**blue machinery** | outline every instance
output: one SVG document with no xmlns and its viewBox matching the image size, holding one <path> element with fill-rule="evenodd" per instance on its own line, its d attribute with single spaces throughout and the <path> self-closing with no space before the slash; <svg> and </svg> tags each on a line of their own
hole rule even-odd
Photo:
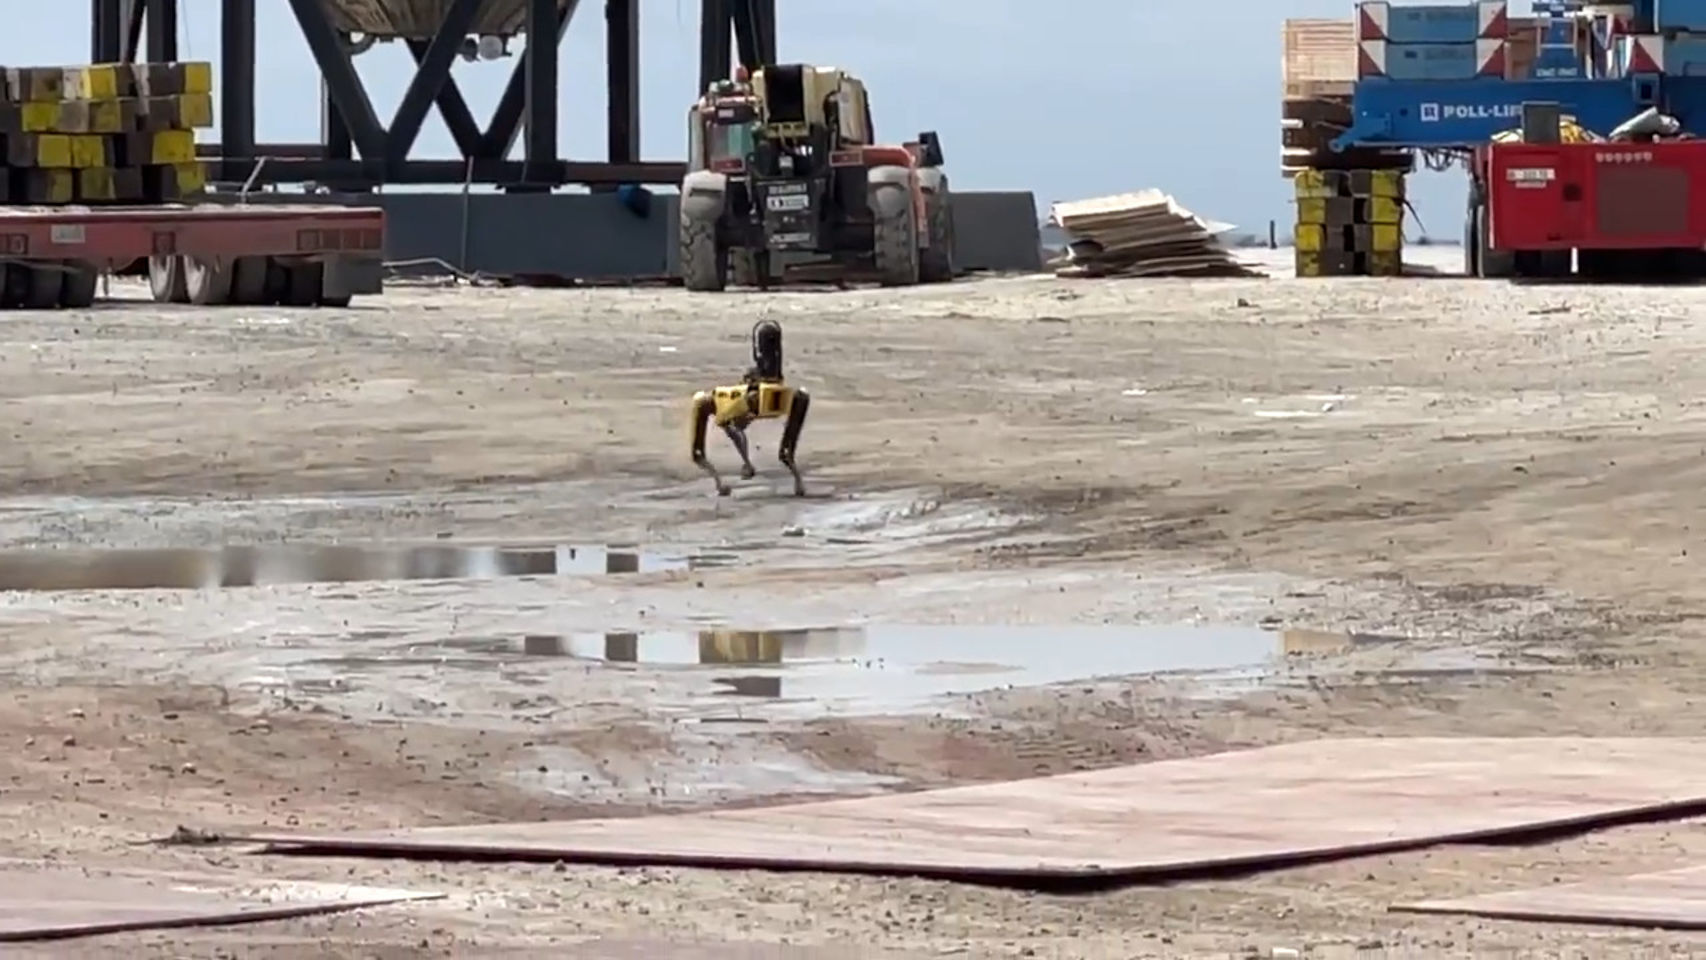
<svg viewBox="0 0 1706 960">
<path fill-rule="evenodd" d="M 1537 55 L 1527 78 L 1506 80 L 1502 67 L 1506 51 L 1499 50 L 1500 75 L 1476 75 L 1474 64 L 1463 78 L 1402 79 L 1386 69 L 1386 60 L 1399 51 L 1412 50 L 1410 64 L 1427 57 L 1438 63 L 1447 49 L 1463 45 L 1434 42 L 1400 42 L 1399 13 L 1408 37 L 1437 41 L 1441 24 L 1421 22 L 1430 15 L 1450 13 L 1473 22 L 1476 4 L 1421 8 L 1391 5 L 1390 40 L 1377 40 L 1379 67 L 1368 67 L 1370 41 L 1359 39 L 1360 76 L 1353 89 L 1353 125 L 1330 143 L 1336 153 L 1354 147 L 1393 147 L 1432 150 L 1475 147 L 1520 124 L 1523 102 L 1552 102 L 1584 128 L 1602 135 L 1650 106 L 1679 120 L 1685 133 L 1706 137 L 1706 0 L 1638 0 L 1632 3 L 1584 6 L 1580 0 L 1536 0 Z M 1368 36 L 1365 8 L 1371 4 L 1358 4 L 1359 38 Z"/>
</svg>

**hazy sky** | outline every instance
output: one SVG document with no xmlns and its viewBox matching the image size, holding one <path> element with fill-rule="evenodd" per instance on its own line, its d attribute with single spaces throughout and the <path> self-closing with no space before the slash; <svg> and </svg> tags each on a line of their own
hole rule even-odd
<svg viewBox="0 0 1706 960">
<path fill-rule="evenodd" d="M 899 141 L 927 128 L 940 131 L 953 185 L 961 189 L 1032 189 L 1045 216 L 1049 202 L 1152 187 L 1169 191 L 1198 213 L 1255 230 L 1288 215 L 1288 183 L 1278 175 L 1281 22 L 1285 17 L 1350 16 L 1353 0 L 1199 0 L 1193 3 L 1152 3 L 1133 0 L 864 0 L 856 9 L 817 0 L 783 0 L 778 33 L 781 58 L 843 66 L 868 81 L 878 137 Z M 642 0 L 642 146 L 647 159 L 675 159 L 684 153 L 686 108 L 696 91 L 697 1 Z M 317 75 L 285 0 L 262 0 L 258 136 L 265 141 L 308 141 L 318 138 Z M 562 143 L 573 158 L 600 158 L 604 145 L 602 3 L 584 0 L 562 48 Z M 59 3 L 7 1 L 9 29 L 0 38 L 0 64 L 74 63 L 87 59 L 88 25 Z M 1417 178 L 1411 189 L 1428 232 L 1443 238 L 1461 234 L 1462 173 Z M 405 48 L 381 45 L 357 59 L 382 118 L 389 118 L 414 68 Z M 218 62 L 218 5 L 214 0 L 182 0 L 180 43 L 184 57 Z M 500 94 L 513 59 L 495 63 L 458 63 L 454 73 L 482 124 Z M 434 111 L 417 146 L 417 156 L 455 157 L 455 147 Z"/>
</svg>

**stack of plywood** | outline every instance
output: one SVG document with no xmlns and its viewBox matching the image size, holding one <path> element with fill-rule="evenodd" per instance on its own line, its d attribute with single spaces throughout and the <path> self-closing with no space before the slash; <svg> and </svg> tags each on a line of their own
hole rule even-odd
<svg viewBox="0 0 1706 960">
<path fill-rule="evenodd" d="M 1049 264 L 1058 275 L 1073 277 L 1135 276 L 1263 276 L 1259 271 L 1239 260 L 1217 240 L 1231 226 L 1202 220 L 1157 189 L 1052 205 L 1050 222 L 1064 231 L 1068 239 L 1066 253 Z"/>
<path fill-rule="evenodd" d="M 195 129 L 212 127 L 212 71 L 209 62 L 6 67 L 0 99 L 0 185 L 6 201 L 14 204 L 115 203 L 162 203 L 192 197 L 204 191 L 206 170 L 196 158 Z"/>
</svg>

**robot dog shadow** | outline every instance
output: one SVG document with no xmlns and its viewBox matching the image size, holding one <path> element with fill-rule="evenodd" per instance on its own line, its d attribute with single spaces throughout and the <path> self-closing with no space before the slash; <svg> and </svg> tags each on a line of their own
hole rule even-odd
<svg viewBox="0 0 1706 960">
<path fill-rule="evenodd" d="M 706 455 L 708 427 L 714 422 L 724 433 L 741 458 L 741 479 L 752 479 L 757 476 L 746 431 L 757 420 L 780 419 L 784 421 L 777 457 L 792 476 L 794 497 L 807 497 L 807 492 L 796 462 L 796 450 L 812 401 L 806 390 L 788 385 L 783 374 L 782 329 L 774 320 L 760 320 L 752 330 L 752 365 L 738 384 L 714 387 L 694 394 L 691 403 L 691 452 L 694 463 L 712 478 L 719 496 L 730 496 L 732 489 Z"/>
</svg>

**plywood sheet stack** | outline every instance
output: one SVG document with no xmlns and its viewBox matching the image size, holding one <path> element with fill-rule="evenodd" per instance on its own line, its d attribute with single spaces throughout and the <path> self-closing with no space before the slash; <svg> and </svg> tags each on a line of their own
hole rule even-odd
<svg viewBox="0 0 1706 960">
<path fill-rule="evenodd" d="M 204 62 L 6 67 L 0 97 L 0 186 L 5 202 L 31 205 L 157 203 L 193 198 L 205 189 L 205 167 L 196 159 L 195 130 L 213 126 L 211 64 Z"/>
<path fill-rule="evenodd" d="M 1050 220 L 1068 235 L 1067 253 L 1049 265 L 1063 277 L 1261 276 L 1260 271 L 1236 258 L 1217 238 L 1232 226 L 1201 219 L 1157 189 L 1072 202 L 1054 203 Z"/>
<path fill-rule="evenodd" d="M 1402 273 L 1402 217 L 1404 206 L 1404 175 L 1396 170 L 1310 170 L 1300 172 L 1294 179 L 1296 198 L 1296 275 L 1300 277 L 1343 276 L 1396 276 Z"/>
</svg>

